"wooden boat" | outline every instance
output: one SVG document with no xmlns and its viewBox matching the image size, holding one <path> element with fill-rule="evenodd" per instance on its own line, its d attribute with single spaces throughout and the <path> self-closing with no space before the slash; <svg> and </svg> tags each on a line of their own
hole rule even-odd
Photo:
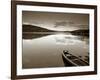
<svg viewBox="0 0 100 80">
<path fill-rule="evenodd" d="M 65 64 L 65 66 L 88 66 L 90 64 L 80 58 L 73 55 L 69 53 L 67 52 L 69 51 L 63 51 L 62 56 L 63 60 Z"/>
</svg>

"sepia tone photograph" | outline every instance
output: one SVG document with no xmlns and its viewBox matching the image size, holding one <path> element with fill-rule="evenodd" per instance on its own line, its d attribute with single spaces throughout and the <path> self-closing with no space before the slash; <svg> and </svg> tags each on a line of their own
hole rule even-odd
<svg viewBox="0 0 100 80">
<path fill-rule="evenodd" d="M 89 5 L 69 4 L 52 3 L 40 2 L 36 2 L 12 1 L 11 14 L 12 15 L 11 20 L 11 78 L 14 79 L 20 79 L 41 78 L 52 77 L 69 76 L 88 75 L 97 74 L 97 6 Z"/>
<path fill-rule="evenodd" d="M 54 77 L 69 76 L 88 75 L 97 74 L 97 6 L 89 5 L 68 4 L 54 3 L 37 2 L 23 1 L 12 1 L 11 16 L 12 14 L 11 21 L 11 78 L 15 80 L 16 79 L 22 79 L 39 78 Z"/>
<path fill-rule="evenodd" d="M 43 68 L 62 67 L 72 67 L 89 66 L 89 54 L 90 56 L 89 47 L 89 14 L 70 13 L 45 12 L 33 11 L 22 11 L 22 67 L 23 69 L 38 68 Z"/>
</svg>

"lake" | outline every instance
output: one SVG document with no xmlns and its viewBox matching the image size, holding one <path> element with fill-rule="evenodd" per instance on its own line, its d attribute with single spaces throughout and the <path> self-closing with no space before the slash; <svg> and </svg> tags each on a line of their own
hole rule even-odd
<svg viewBox="0 0 100 80">
<path fill-rule="evenodd" d="M 63 61 L 62 56 L 63 50 L 68 50 L 69 52 L 70 53 L 78 57 L 82 57 L 80 58 L 85 59 L 87 55 L 88 57 L 89 55 L 89 37 L 85 36 L 73 35 L 70 33 L 57 34 L 59 33 L 55 34 L 24 34 L 23 36 L 23 40 L 22 44 L 23 48 L 22 57 L 22 67 L 25 68 L 38 68 L 55 67 L 64 67 L 65 65 Z"/>
</svg>

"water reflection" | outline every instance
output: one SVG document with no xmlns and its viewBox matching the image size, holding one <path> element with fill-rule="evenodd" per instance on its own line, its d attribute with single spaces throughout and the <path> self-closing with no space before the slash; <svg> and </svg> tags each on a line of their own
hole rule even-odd
<svg viewBox="0 0 100 80">
<path fill-rule="evenodd" d="M 23 57 L 22 55 L 23 68 L 37 68 L 52 67 L 61 67 L 65 66 L 62 58 L 62 52 L 63 50 L 67 50 L 72 54 L 79 57 L 80 55 L 81 57 L 81 58 L 85 59 L 89 58 L 88 55 L 89 57 L 88 51 L 89 53 L 89 38 L 85 36 L 79 36 L 68 34 L 43 34 L 45 35 L 41 34 L 34 34 L 28 35 L 30 34 L 24 34 L 23 37 Z"/>
<path fill-rule="evenodd" d="M 23 33 L 23 39 L 34 39 L 42 37 L 49 35 L 51 34 L 39 34 L 27 33 Z"/>
<path fill-rule="evenodd" d="M 56 43 L 66 45 L 73 45 L 77 43 L 79 43 L 86 42 L 84 43 L 88 44 L 88 38 L 84 36 L 76 36 L 69 34 L 70 35 L 62 34 L 60 35 L 54 35 L 54 37 L 56 41 Z"/>
</svg>

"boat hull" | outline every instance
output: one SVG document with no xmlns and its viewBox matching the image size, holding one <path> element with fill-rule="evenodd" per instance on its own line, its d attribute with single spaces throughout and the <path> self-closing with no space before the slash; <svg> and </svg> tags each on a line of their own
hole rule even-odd
<svg viewBox="0 0 100 80">
<path fill-rule="evenodd" d="M 88 66 L 89 64 L 81 59 L 73 55 L 68 53 L 69 54 L 66 54 L 62 53 L 62 58 L 64 62 L 65 66 Z"/>
</svg>

